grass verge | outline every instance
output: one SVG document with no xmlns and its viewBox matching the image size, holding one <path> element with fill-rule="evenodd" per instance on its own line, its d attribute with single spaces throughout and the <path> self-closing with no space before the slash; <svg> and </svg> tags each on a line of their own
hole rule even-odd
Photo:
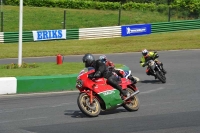
<svg viewBox="0 0 200 133">
<path fill-rule="evenodd" d="M 51 56 L 55 56 L 59 53 L 63 55 L 81 55 L 89 52 L 95 54 L 117 53 L 132 52 L 136 52 L 140 51 L 145 48 L 152 50 L 162 51 L 163 50 L 169 50 L 192 49 L 200 49 L 200 40 L 199 38 L 200 34 L 200 30 L 190 30 L 186 31 L 182 31 L 165 33 L 152 34 L 145 36 L 121 37 L 117 38 L 97 39 L 93 40 L 65 40 L 51 41 L 31 42 L 23 43 L 22 50 L 22 57 L 34 57 Z M 18 43 L 11 43 L 9 44 L 0 44 L 0 58 L 18 58 Z"/>
<path fill-rule="evenodd" d="M 81 63 L 69 63 L 65 62 L 61 65 L 58 65 L 54 63 L 31 63 L 26 65 L 36 66 L 38 67 L 16 68 L 10 68 L 6 67 L 9 65 L 9 66 L 13 64 L 1 65 L 0 64 L 0 68 L 1 74 L 0 72 L 0 77 L 8 77 L 25 76 L 41 76 L 58 75 L 74 74 L 78 74 L 84 67 L 84 65 L 81 61 Z M 122 64 L 115 64 L 117 68 L 119 68 L 123 66 Z"/>
</svg>

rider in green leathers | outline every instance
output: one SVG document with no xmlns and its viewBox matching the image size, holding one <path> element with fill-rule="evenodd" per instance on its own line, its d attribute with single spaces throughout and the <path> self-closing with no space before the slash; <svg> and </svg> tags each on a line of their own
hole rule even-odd
<svg viewBox="0 0 200 133">
<path fill-rule="evenodd" d="M 163 63 L 157 60 L 157 59 L 159 56 L 157 52 L 156 51 L 152 52 L 154 51 L 149 52 L 147 49 L 143 49 L 145 50 L 142 50 L 142 56 L 140 60 L 140 64 L 143 68 L 144 67 L 148 64 L 145 63 L 150 60 L 153 60 L 162 66 L 164 74 L 166 74 L 167 73 L 163 67 Z M 155 80 L 157 78 L 154 74 L 149 71 L 149 70 L 147 66 L 146 73 L 148 75 L 149 75 L 155 76 Z"/>
</svg>

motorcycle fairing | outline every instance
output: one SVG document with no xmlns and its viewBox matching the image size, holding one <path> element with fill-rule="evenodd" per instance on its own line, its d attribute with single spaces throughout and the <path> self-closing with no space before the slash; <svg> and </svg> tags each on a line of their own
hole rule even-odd
<svg viewBox="0 0 200 133">
<path fill-rule="evenodd" d="M 123 102 L 122 98 L 121 100 L 120 92 L 116 89 L 112 88 L 110 85 L 104 84 L 96 84 L 94 87 L 93 91 L 97 93 L 103 100 L 105 104 L 107 110 L 108 109 L 109 109 L 117 105 L 121 105 Z M 121 85 L 123 89 L 127 88 L 127 85 L 131 84 L 131 81 L 125 78 L 121 78 L 121 82 L 120 85 Z M 106 80 L 105 78 L 104 80 Z"/>
<path fill-rule="evenodd" d="M 128 78 L 129 75 L 130 77 L 131 71 L 132 70 L 127 70 L 119 69 L 115 69 L 118 70 L 125 72 L 124 73 L 124 77 Z"/>
<path fill-rule="evenodd" d="M 119 83 L 122 87 L 122 89 L 126 89 L 128 85 L 132 84 L 131 83 L 131 81 L 130 80 L 125 78 L 121 78 L 121 82 Z"/>
<path fill-rule="evenodd" d="M 147 68 L 146 71 L 146 73 L 148 73 L 150 69 L 151 68 Z"/>
<path fill-rule="evenodd" d="M 101 92 L 98 93 L 98 94 L 103 100 L 105 104 L 106 109 L 109 109 L 117 105 L 121 105 L 123 102 L 123 101 L 120 96 L 120 92 L 118 90 L 113 88 L 112 90 L 108 90 Z"/>
<path fill-rule="evenodd" d="M 94 81 L 88 78 L 87 79 L 87 75 L 95 71 L 91 68 L 84 68 L 79 74 L 79 75 L 77 79 L 81 81 L 84 87 L 84 88 L 77 87 L 81 92 L 88 88 L 97 94 L 101 97 L 105 104 L 106 109 L 109 109 L 117 105 L 119 105 L 123 103 L 123 100 L 121 99 L 120 92 L 116 89 L 115 89 L 111 86 L 107 84 L 106 83 L 106 79 L 104 78 L 99 78 L 94 80 Z M 121 82 L 122 88 L 123 88 L 127 87 L 126 83 L 123 82 L 127 82 L 128 79 L 124 78 L 122 78 Z"/>
<path fill-rule="evenodd" d="M 118 105 L 116 104 L 121 104 L 123 102 L 120 96 L 120 92 L 116 89 L 115 89 L 109 85 L 107 84 L 106 83 L 106 79 L 102 78 L 98 78 L 100 79 L 96 79 L 93 86 L 93 91 L 99 95 L 101 97 L 105 104 L 107 110 L 108 109 L 112 107 Z M 101 81 L 103 80 L 104 82 Z M 97 82 L 98 81 L 100 82 Z"/>
</svg>

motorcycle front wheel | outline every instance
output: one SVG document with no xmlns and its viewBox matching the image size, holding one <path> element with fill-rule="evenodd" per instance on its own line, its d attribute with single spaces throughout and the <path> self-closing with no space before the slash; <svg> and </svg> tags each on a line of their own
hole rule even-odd
<svg viewBox="0 0 200 133">
<path fill-rule="evenodd" d="M 87 116 L 92 117 L 97 117 L 100 113 L 101 109 L 99 101 L 95 98 L 93 100 L 92 105 L 90 102 L 90 98 L 86 93 L 82 93 L 78 96 L 77 101 L 77 103 L 79 108 L 82 112 L 84 114 Z"/>
<path fill-rule="evenodd" d="M 122 105 L 126 110 L 131 112 L 132 111 L 137 111 L 139 109 L 139 105 L 140 105 L 139 99 L 137 95 L 133 96 L 132 98 L 128 99 L 127 103 L 126 103 Z M 135 92 L 131 89 L 129 88 L 128 88 L 127 87 L 127 91 L 131 94 Z"/>
<path fill-rule="evenodd" d="M 162 83 L 166 83 L 166 78 L 164 74 L 163 75 L 161 71 L 156 71 L 156 75 L 157 77 Z"/>
</svg>

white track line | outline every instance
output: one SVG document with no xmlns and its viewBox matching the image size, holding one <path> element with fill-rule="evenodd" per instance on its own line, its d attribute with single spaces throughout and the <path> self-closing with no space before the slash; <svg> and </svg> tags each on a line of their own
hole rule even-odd
<svg viewBox="0 0 200 133">
<path fill-rule="evenodd" d="M 152 90 L 145 91 L 143 92 L 138 93 L 140 94 L 146 94 L 154 92 L 161 90 L 165 89 L 163 88 L 165 87 L 159 87 L 159 88 Z"/>
</svg>

